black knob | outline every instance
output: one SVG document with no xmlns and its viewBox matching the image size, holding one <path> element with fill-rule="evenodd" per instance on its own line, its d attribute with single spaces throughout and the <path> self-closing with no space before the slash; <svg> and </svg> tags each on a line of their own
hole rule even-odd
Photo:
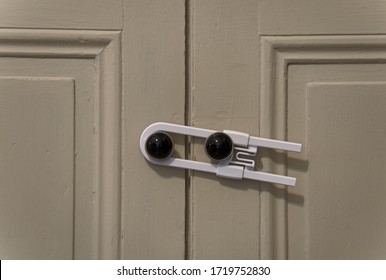
<svg viewBox="0 0 386 280">
<path fill-rule="evenodd" d="M 170 136 L 165 133 L 159 132 L 153 134 L 147 139 L 145 147 L 147 152 L 150 157 L 157 159 L 165 159 L 167 158 L 172 154 L 173 150 L 173 142 Z"/>
<path fill-rule="evenodd" d="M 205 143 L 205 150 L 209 158 L 219 161 L 228 159 L 231 155 L 233 151 L 233 142 L 231 138 L 227 134 L 220 132 L 216 132 L 208 137 Z"/>
</svg>

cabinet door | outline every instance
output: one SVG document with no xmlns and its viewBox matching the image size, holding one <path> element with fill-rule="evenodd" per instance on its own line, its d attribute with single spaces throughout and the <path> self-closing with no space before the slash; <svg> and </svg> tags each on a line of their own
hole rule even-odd
<svg viewBox="0 0 386 280">
<path fill-rule="evenodd" d="M 100 0 L 85 1 L 67 0 L 0 0 L 0 21 L 0 259 L 54 259 L 183 258 L 185 254 L 184 239 L 185 180 L 183 171 L 155 170 L 149 167 L 140 155 L 138 143 L 141 130 L 152 122 L 160 120 L 181 123 L 184 119 L 184 1 Z M 176 139 L 176 146 L 182 146 L 183 139 Z"/>
<path fill-rule="evenodd" d="M 304 148 L 300 154 L 258 149 L 257 167 L 268 172 L 297 177 L 297 183 L 294 188 L 255 182 L 225 180 L 196 172 L 191 174 L 188 186 L 189 217 L 188 236 L 190 258 L 345 259 L 384 259 L 386 255 L 386 244 L 383 239 L 386 233 L 386 183 L 386 125 L 386 36 L 386 5 L 384 1 L 286 0 L 234 1 L 208 1 L 192 0 L 190 4 L 190 101 L 189 121 L 191 125 L 219 130 L 232 129 L 270 138 L 302 143 Z M 192 143 L 192 158 L 206 160 L 201 143 Z"/>
<path fill-rule="evenodd" d="M 264 162 L 273 172 L 289 174 L 298 178 L 297 187 L 281 190 L 278 198 L 274 185 L 261 199 L 266 200 L 264 211 L 274 221 L 271 225 L 261 224 L 262 232 L 269 232 L 268 238 L 263 238 L 266 249 L 262 257 L 300 259 L 384 259 L 386 255 L 386 245 L 382 238 L 386 233 L 385 201 L 386 197 L 386 148 L 386 127 L 384 123 L 386 115 L 386 66 L 385 61 L 386 41 L 384 23 L 386 18 L 385 1 L 261 1 L 260 31 L 262 47 L 261 76 L 261 135 L 303 143 L 302 153 L 285 155 L 275 154 Z"/>
<path fill-rule="evenodd" d="M 386 6 L 384 0 L 242 0 L 173 0 L 169 1 L 117 0 L 0 0 L 0 259 L 260 259 L 357 259 L 385 258 L 386 211 L 386 169 L 385 129 L 386 105 Z M 146 162 L 139 150 L 139 138 L 146 125 L 161 121 L 219 130 L 227 129 L 245 132 L 251 135 L 303 143 L 301 154 L 259 149 L 255 159 L 258 170 L 297 177 L 295 188 L 246 180 L 227 180 L 208 174 L 152 165 Z M 208 162 L 202 142 L 174 135 L 175 156 Z"/>
<path fill-rule="evenodd" d="M 119 149 L 120 143 L 120 127 L 121 65 L 120 43 L 122 22 L 121 1 L 2 1 L 0 3 L 0 192 L 0 259 L 73 259 L 118 258 L 120 231 L 119 223 L 120 161 Z"/>
</svg>

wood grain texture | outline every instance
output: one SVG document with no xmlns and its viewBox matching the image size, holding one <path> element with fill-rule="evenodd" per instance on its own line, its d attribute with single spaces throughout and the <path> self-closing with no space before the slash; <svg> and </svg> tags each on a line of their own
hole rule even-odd
<svg viewBox="0 0 386 280">
<path fill-rule="evenodd" d="M 258 65 L 259 43 L 257 35 L 258 31 L 257 19 L 258 1 L 207 1 L 195 0 L 191 2 L 190 13 L 190 87 L 190 125 L 215 130 L 232 129 L 258 135 L 259 127 L 259 99 L 258 84 L 259 76 Z M 254 182 L 221 179 L 212 174 L 193 172 L 190 181 L 189 229 L 188 236 L 189 247 L 188 257 L 194 259 L 259 259 L 259 216 L 260 208 L 258 183 Z M 201 142 L 196 141 L 192 147 L 192 155 L 193 160 L 208 162 Z"/>
<path fill-rule="evenodd" d="M 3 45 L 0 54 L 0 75 L 11 77 L 44 77 L 48 79 L 66 78 L 74 80 L 75 100 L 75 161 L 74 169 L 75 175 L 74 251 L 73 257 L 77 259 L 108 258 L 117 258 L 119 249 L 120 172 L 120 115 L 120 68 L 118 63 L 120 55 L 119 32 L 79 31 L 42 30 L 38 31 L 24 30 L 2 30 L 1 38 Z M 52 52 L 52 44 L 60 46 L 67 45 Z"/>
<path fill-rule="evenodd" d="M 322 1 L 316 0 L 262 0 L 260 6 L 259 14 L 260 22 L 260 29 L 259 33 L 262 35 L 300 35 L 355 34 L 384 34 L 386 31 L 386 2 L 383 0 L 326 0 Z"/>
<path fill-rule="evenodd" d="M 109 30 L 122 28 L 122 0 L 83 0 L 81 1 L 73 0 L 0 0 L 0 27 L 5 28 L 34 28 L 67 29 L 96 29 Z"/>
<path fill-rule="evenodd" d="M 55 79 L 8 78 L 0 77 L 0 84 L 0 224 L 0 259 L 73 259 L 74 174 L 74 81 L 70 79 Z"/>
<path fill-rule="evenodd" d="M 139 149 L 139 141 L 141 133 L 150 123 L 163 121 L 180 124 L 184 123 L 185 82 L 184 69 L 184 47 L 185 9 L 183 0 L 162 1 L 164 0 L 150 1 L 135 0 L 124 2 L 125 16 L 123 39 L 123 102 L 122 155 L 123 160 L 122 173 L 122 237 L 121 258 L 126 259 L 183 259 L 185 255 L 185 171 L 168 167 L 155 166 L 146 162 Z M 183 138 L 174 137 L 177 157 L 184 157 Z"/>
</svg>

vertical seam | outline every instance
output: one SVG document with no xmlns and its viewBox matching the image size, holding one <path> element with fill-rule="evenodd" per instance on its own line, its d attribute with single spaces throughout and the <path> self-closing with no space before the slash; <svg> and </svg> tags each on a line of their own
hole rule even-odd
<svg viewBox="0 0 386 280">
<path fill-rule="evenodd" d="M 190 102 L 191 93 L 190 88 L 190 10 L 190 0 L 185 0 L 184 9 L 185 7 L 185 39 L 184 43 L 185 83 L 185 90 L 184 125 L 191 125 Z M 191 239 L 191 197 L 190 193 L 191 191 L 190 170 L 186 169 L 185 172 L 185 248 L 184 259 L 190 259 Z M 190 136 L 185 136 L 185 158 L 190 160 L 191 156 L 190 141 Z"/>
</svg>

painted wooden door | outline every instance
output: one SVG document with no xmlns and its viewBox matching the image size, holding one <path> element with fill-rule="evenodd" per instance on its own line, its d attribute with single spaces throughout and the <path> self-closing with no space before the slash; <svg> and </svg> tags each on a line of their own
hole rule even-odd
<svg viewBox="0 0 386 280">
<path fill-rule="evenodd" d="M 190 175 L 188 183 L 188 257 L 196 259 L 228 258 L 243 259 L 373 259 L 386 257 L 386 214 L 386 168 L 386 90 L 385 37 L 386 1 L 307 0 L 209 1 L 191 0 L 189 10 L 189 102 L 188 123 L 195 126 L 243 131 L 252 135 L 303 143 L 303 151 L 299 154 L 260 149 L 257 160 L 258 168 L 270 172 L 298 177 L 296 188 L 252 182 L 241 182 L 219 179 L 211 175 L 196 173 Z M 193 143 L 191 158 L 206 160 L 200 143 Z"/>
<path fill-rule="evenodd" d="M 386 73 L 386 3 L 381 0 L 241 0 L 151 0 L 0 0 L 0 259 L 7 259 L 286 259 L 385 258 L 386 208 L 385 161 Z M 219 179 L 214 175 L 156 166 L 146 163 L 139 150 L 139 137 L 145 127 L 157 120 L 218 130 L 230 129 L 260 136 L 303 143 L 303 151 L 300 155 L 260 149 L 256 160 L 258 169 L 279 174 L 286 174 L 299 178 L 295 188 L 249 181 Z M 207 162 L 201 141 L 174 136 L 176 156 Z"/>
<path fill-rule="evenodd" d="M 304 146 L 301 155 L 277 155 L 267 162 L 273 172 L 282 172 L 298 177 L 297 187 L 277 192 L 270 190 L 264 195 L 266 215 L 274 222 L 261 224 L 261 233 L 268 233 L 267 237 L 262 236 L 262 257 L 273 258 L 308 259 L 384 259 L 386 255 L 386 243 L 383 237 L 386 233 L 385 201 L 386 197 L 386 151 L 384 147 L 386 140 L 386 127 L 384 123 L 386 116 L 386 91 L 385 38 L 386 1 L 261 1 L 260 9 L 261 75 L 261 135 L 301 142 Z"/>
<path fill-rule="evenodd" d="M 0 0 L 0 259 L 106 259 L 129 258 L 184 258 L 184 173 L 164 172 L 160 174 L 151 170 L 139 155 L 138 142 L 141 130 L 151 121 L 162 119 L 166 121 L 184 122 L 184 1 L 132 1 L 110 0 L 81 1 L 55 0 Z"/>
<path fill-rule="evenodd" d="M 117 258 L 119 249 L 120 225 L 119 215 L 120 207 L 120 157 L 121 47 L 122 6 L 120 1 L 0 1 L 0 213 L 0 259 L 70 259 Z"/>
</svg>

